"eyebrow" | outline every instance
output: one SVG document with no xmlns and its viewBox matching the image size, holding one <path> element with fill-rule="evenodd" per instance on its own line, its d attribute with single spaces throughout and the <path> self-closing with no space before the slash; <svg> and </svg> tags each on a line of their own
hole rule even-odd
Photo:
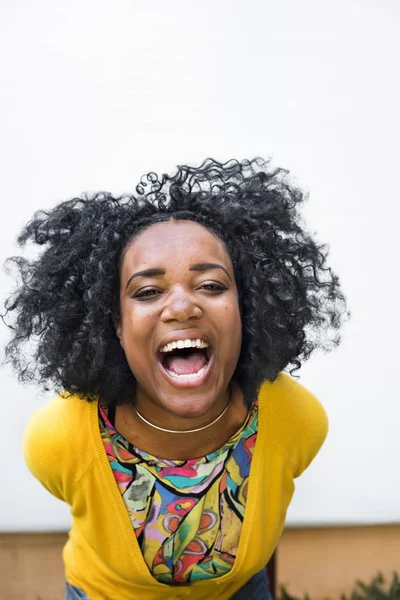
<svg viewBox="0 0 400 600">
<path fill-rule="evenodd" d="M 219 269 L 223 270 L 229 278 L 231 281 L 231 277 L 228 272 L 222 265 L 215 263 L 198 263 L 190 266 L 189 271 L 202 272 L 210 270 Z"/>
<path fill-rule="evenodd" d="M 164 275 L 166 274 L 166 270 L 161 268 L 150 268 L 135 273 L 128 279 L 125 290 L 126 289 L 127 289 L 132 280 L 137 277 L 152 277 Z"/>
<path fill-rule="evenodd" d="M 128 279 L 125 290 L 129 285 L 134 278 L 141 277 L 152 277 L 161 276 L 166 274 L 166 270 L 161 268 L 149 268 L 135 273 Z M 188 271 L 200 272 L 204 272 L 209 270 L 220 269 L 224 271 L 231 281 L 231 277 L 228 272 L 223 266 L 216 263 L 198 263 L 190 266 Z"/>
</svg>

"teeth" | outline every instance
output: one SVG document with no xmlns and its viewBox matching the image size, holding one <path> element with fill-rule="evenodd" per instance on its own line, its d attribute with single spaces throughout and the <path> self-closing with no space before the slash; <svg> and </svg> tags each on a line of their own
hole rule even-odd
<svg viewBox="0 0 400 600">
<path fill-rule="evenodd" d="M 196 340 L 189 339 L 180 340 L 171 342 L 172 343 L 167 344 L 160 349 L 160 352 L 167 353 L 165 352 L 170 352 L 176 349 L 190 348 L 190 347 L 203 349 L 208 347 L 209 345 L 208 343 L 200 339 L 194 339 Z"/>
</svg>

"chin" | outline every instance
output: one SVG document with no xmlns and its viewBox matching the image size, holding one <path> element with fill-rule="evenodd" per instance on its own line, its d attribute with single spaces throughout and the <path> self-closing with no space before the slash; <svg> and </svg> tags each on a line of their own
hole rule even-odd
<svg viewBox="0 0 400 600">
<path fill-rule="evenodd" d="M 159 395 L 159 401 L 168 411 L 177 417 L 194 419 L 202 416 L 210 410 L 217 403 L 217 396 L 213 394 L 213 397 L 210 401 L 210 395 L 204 396 L 197 394 L 191 393 L 179 396 L 171 397 L 171 395 L 165 396 Z"/>
</svg>

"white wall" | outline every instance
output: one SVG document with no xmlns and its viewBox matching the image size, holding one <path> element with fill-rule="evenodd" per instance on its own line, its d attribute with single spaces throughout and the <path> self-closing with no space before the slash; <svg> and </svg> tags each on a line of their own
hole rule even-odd
<svg viewBox="0 0 400 600">
<path fill-rule="evenodd" d="M 331 432 L 326 444 L 308 472 L 299 480 L 287 523 L 294 524 L 370 523 L 400 521 L 400 486 L 397 467 L 400 456 L 398 373 L 399 369 L 398 266 L 399 196 L 398 177 L 400 128 L 399 109 L 400 4 L 395 0 L 314 0 L 267 2 L 260 0 L 179 1 L 89 0 L 52 1 L 4 0 L 0 6 L 1 105 L 0 112 L 1 207 L 0 260 L 15 252 L 14 238 L 32 212 L 87 190 L 131 191 L 141 174 L 150 170 L 168 170 L 178 163 L 199 161 L 210 155 L 222 161 L 232 157 L 273 156 L 274 164 L 288 168 L 311 194 L 306 213 L 311 229 L 331 245 L 331 263 L 339 273 L 353 313 L 342 347 L 332 354 L 314 357 L 301 371 L 301 381 L 320 397 L 330 416 Z M 29 474 L 22 461 L 20 447 L 24 426 L 33 409 L 47 401 L 32 388 L 21 386 L 4 368 L 0 373 L 2 405 L 0 531 L 54 529 L 68 527 L 68 508 L 45 492 Z M 11 283 L 1 275 L 2 295 Z M 6 342 L 7 331 L 0 327 L 0 343 Z"/>
</svg>

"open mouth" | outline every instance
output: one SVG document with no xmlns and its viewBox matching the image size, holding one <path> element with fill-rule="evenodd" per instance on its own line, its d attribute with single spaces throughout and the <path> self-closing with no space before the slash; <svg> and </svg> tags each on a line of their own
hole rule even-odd
<svg viewBox="0 0 400 600">
<path fill-rule="evenodd" d="M 192 383 L 197 384 L 203 381 L 208 373 L 212 356 L 212 350 L 209 344 L 203 340 L 197 339 L 194 340 L 188 339 L 171 342 L 159 349 L 159 361 L 168 378 L 175 384 Z"/>
</svg>

